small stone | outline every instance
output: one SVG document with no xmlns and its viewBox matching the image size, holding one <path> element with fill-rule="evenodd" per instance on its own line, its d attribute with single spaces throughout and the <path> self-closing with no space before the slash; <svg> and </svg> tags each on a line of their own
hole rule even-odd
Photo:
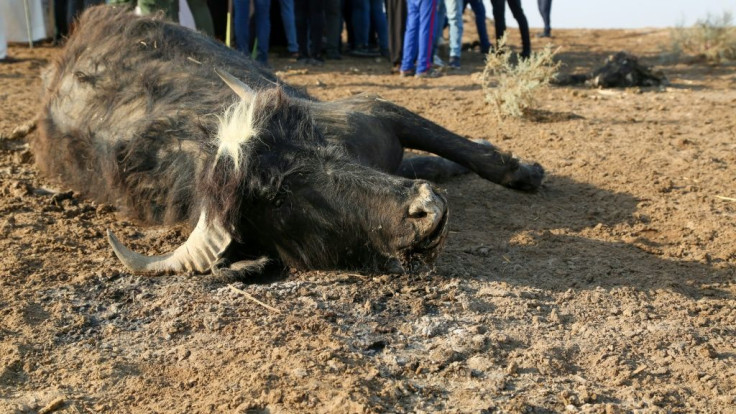
<svg viewBox="0 0 736 414">
<path fill-rule="evenodd" d="M 703 357 L 711 359 L 716 358 L 718 354 L 715 350 L 712 345 L 708 344 L 704 344 L 704 345 L 700 347 L 697 351 L 698 354 Z"/>
</svg>

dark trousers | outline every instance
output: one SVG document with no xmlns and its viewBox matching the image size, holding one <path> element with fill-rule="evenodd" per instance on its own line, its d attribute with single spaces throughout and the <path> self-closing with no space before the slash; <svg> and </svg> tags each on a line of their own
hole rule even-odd
<svg viewBox="0 0 736 414">
<path fill-rule="evenodd" d="M 522 41 L 522 57 L 529 57 L 531 53 L 531 44 L 528 23 L 523 11 L 521 4 L 521 0 L 491 0 L 493 11 L 496 35 L 497 40 L 503 37 L 506 29 L 505 18 L 505 4 L 507 1 L 512 12 L 513 17 L 517 21 L 521 35 Z"/>
<path fill-rule="evenodd" d="M 490 51 L 491 45 L 486 26 L 486 11 L 482 0 L 464 0 L 463 10 L 466 9 L 469 3 L 475 16 L 475 21 L 482 53 L 486 54 Z"/>
<path fill-rule="evenodd" d="M 543 19 L 544 23 L 544 35 L 551 35 L 551 26 L 550 22 L 551 6 L 552 0 L 538 0 L 538 5 L 539 11 Z"/>
<path fill-rule="evenodd" d="M 328 56 L 339 56 L 341 35 L 343 26 L 342 11 L 342 0 L 325 0 L 325 47 Z"/>
<path fill-rule="evenodd" d="M 400 65 L 402 60 L 404 35 L 406 29 L 407 9 L 406 0 L 386 0 L 386 6 L 388 25 L 388 39 L 389 57 L 392 65 Z"/>
<path fill-rule="evenodd" d="M 316 58 L 321 57 L 322 41 L 322 36 L 325 24 L 325 0 L 297 0 L 295 3 L 295 18 L 297 34 L 297 42 L 299 46 L 299 58 L 305 58 L 309 57 Z"/>
</svg>

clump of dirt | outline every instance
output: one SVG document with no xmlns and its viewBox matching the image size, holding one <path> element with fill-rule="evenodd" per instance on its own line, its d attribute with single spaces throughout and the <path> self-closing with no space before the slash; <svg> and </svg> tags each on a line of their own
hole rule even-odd
<svg viewBox="0 0 736 414">
<path fill-rule="evenodd" d="M 545 122 L 508 119 L 500 123 L 484 102 L 479 76 L 484 57 L 473 51 L 463 53 L 463 68 L 436 79 L 401 78 L 390 74 L 388 62 L 349 58 L 307 70 L 275 56 L 272 63 L 284 80 L 324 100 L 360 93 L 378 93 L 472 139 L 485 139 L 545 166 L 550 175 L 542 190 L 533 195 L 509 191 L 472 175 L 443 183 L 452 211 L 449 240 L 432 273 L 400 276 L 326 272 L 291 272 L 280 278 L 228 285 L 205 276 L 138 277 L 125 272 L 107 245 L 103 231 L 109 227 L 149 253 L 165 251 L 185 239 L 186 228 L 139 228 L 109 207 L 86 200 L 38 174 L 25 140 L 0 140 L 0 400 L 0 412 L 51 410 L 58 412 L 588 412 L 732 412 L 736 402 L 736 201 L 736 123 L 733 116 L 736 80 L 731 67 L 673 64 L 661 67 L 672 84 L 666 87 L 601 91 L 578 88 L 550 88 L 540 100 Z M 551 41 L 563 48 L 558 55 L 570 71 L 589 71 L 613 51 L 628 50 L 649 65 L 657 64 L 659 45 L 667 42 L 667 30 L 558 30 Z M 41 68 L 59 52 L 55 47 L 10 47 L 10 54 L 21 61 L 0 66 L 0 135 L 7 136 L 38 113 Z M 280 310 L 280 314 L 245 299 L 242 291 Z"/>
</svg>

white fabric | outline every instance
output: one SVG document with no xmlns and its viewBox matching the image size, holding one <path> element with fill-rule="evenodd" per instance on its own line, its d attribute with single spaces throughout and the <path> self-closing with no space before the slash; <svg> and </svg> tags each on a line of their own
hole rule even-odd
<svg viewBox="0 0 736 414">
<path fill-rule="evenodd" d="M 3 17 L 4 23 L 0 27 L 4 29 L 5 38 L 7 42 L 11 42 L 28 43 L 28 31 L 25 6 L 26 1 L 29 8 L 31 35 L 33 41 L 41 40 L 52 36 L 54 32 L 52 0 L 4 0 L 0 0 L 0 13 Z"/>
<path fill-rule="evenodd" d="M 194 19 L 191 11 L 188 5 L 187 0 L 179 0 L 179 23 L 183 26 L 192 29 L 196 30 Z"/>
<path fill-rule="evenodd" d="M 179 0 L 179 24 L 185 27 L 196 30 L 194 19 L 190 9 L 188 5 L 187 0 Z M 136 6 L 134 11 L 136 15 L 141 15 L 140 8 Z"/>
</svg>

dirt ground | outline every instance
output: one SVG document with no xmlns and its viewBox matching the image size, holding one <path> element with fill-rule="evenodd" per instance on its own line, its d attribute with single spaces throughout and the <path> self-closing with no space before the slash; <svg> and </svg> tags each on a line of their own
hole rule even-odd
<svg viewBox="0 0 736 414">
<path fill-rule="evenodd" d="M 136 249 L 150 254 L 170 249 L 186 237 L 186 228 L 141 228 L 107 206 L 85 200 L 37 172 L 26 141 L 7 139 L 13 128 L 35 117 L 40 95 L 40 69 L 59 53 L 59 48 L 10 46 L 10 54 L 21 61 L 0 67 L 0 149 L 0 412 L 126 413 L 435 412 L 617 412 L 735 413 L 736 401 L 736 67 L 660 59 L 661 46 L 668 43 L 668 30 L 556 30 L 552 40 L 568 70 L 592 69 L 609 54 L 624 49 L 661 68 L 672 82 L 665 88 L 599 91 L 583 88 L 553 88 L 541 93 L 540 108 L 551 114 L 543 121 L 498 120 L 484 100 L 478 81 L 484 58 L 477 50 L 463 53 L 463 68 L 436 79 L 401 78 L 390 74 L 388 62 L 351 58 L 306 70 L 274 55 L 271 64 L 286 82 L 303 87 L 322 100 L 366 92 L 379 94 L 471 139 L 484 138 L 526 159 L 540 162 L 550 173 L 542 190 L 534 194 L 512 192 L 470 175 L 443 184 L 451 207 L 450 237 L 433 273 L 401 276 L 326 272 L 290 272 L 277 279 L 229 284 L 204 276 L 141 277 L 129 274 L 114 257 L 103 234 L 110 227 Z M 273 311 L 246 299 L 244 292 L 277 309 Z M 514 29 L 510 44 L 520 44 Z M 547 42 L 534 38 L 535 49 Z"/>
</svg>

